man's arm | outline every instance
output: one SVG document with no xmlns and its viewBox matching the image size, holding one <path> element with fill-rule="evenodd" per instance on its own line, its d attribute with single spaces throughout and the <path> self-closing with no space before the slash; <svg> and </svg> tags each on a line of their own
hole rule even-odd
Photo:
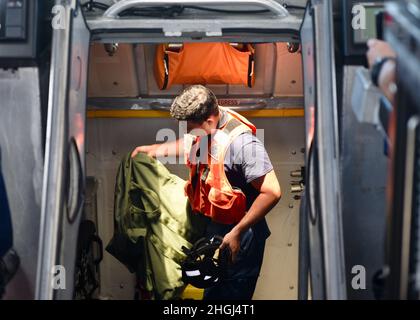
<svg viewBox="0 0 420 320">
<path fill-rule="evenodd" d="M 380 88 L 384 95 L 390 102 L 393 106 L 397 102 L 395 101 L 396 87 L 396 62 L 392 60 L 388 60 L 385 64 L 382 69 L 380 74 L 378 83 Z"/>
<path fill-rule="evenodd" d="M 183 138 L 174 141 L 168 142 L 161 144 L 156 144 L 136 147 L 132 152 L 131 157 L 135 157 L 139 153 L 145 153 L 149 156 L 154 157 L 159 157 L 178 156 L 184 153 L 184 142 Z"/>
<path fill-rule="evenodd" d="M 274 171 L 272 170 L 264 176 L 258 178 L 250 183 L 259 191 L 259 194 L 255 200 L 247 213 L 237 225 L 224 237 L 223 242 L 220 248 L 222 249 L 226 247 L 230 248 L 232 260 L 234 262 L 240 247 L 241 234 L 247 230 L 265 217 L 265 216 L 279 201 L 281 197 L 281 191 L 279 183 Z"/>
</svg>

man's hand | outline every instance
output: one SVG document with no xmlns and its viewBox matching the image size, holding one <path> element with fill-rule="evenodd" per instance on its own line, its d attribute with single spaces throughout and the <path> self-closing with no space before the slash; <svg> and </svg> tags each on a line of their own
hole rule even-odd
<svg viewBox="0 0 420 320">
<path fill-rule="evenodd" d="M 232 263 L 235 263 L 237 254 L 238 254 L 240 247 L 241 240 L 240 238 L 240 234 L 236 229 L 232 229 L 231 231 L 224 236 L 223 241 L 219 248 L 221 250 L 225 249 L 229 249 L 230 251 L 230 258 Z"/>
<path fill-rule="evenodd" d="M 378 85 L 380 89 L 385 96 L 391 103 L 393 105 L 395 105 L 396 85 L 396 64 L 394 60 L 388 60 L 382 67 L 379 76 L 378 81 Z M 367 53 L 368 63 L 369 61 L 369 67 L 372 68 L 377 58 L 383 58 L 387 57 L 396 58 L 396 53 L 387 42 L 373 39 L 368 41 L 368 45 L 369 49 Z"/>
<path fill-rule="evenodd" d="M 281 189 L 274 171 L 272 170 L 264 176 L 258 178 L 251 182 L 251 183 L 260 193 L 245 216 L 241 220 L 228 234 L 226 234 L 220 247 L 220 249 L 228 247 L 231 252 L 231 259 L 234 264 L 240 248 L 241 238 L 241 234 L 257 223 L 259 221 L 277 204 L 281 196 Z"/>
<path fill-rule="evenodd" d="M 155 144 L 153 145 L 149 145 L 136 147 L 133 151 L 131 155 L 132 159 L 133 158 L 139 153 L 144 153 L 151 157 L 152 157 L 156 158 L 158 154 L 158 150 L 161 149 L 159 144 Z"/>
<path fill-rule="evenodd" d="M 375 62 L 377 58 L 387 57 L 391 57 L 396 58 L 396 54 L 395 52 L 387 42 L 375 39 L 370 39 L 367 44 L 369 49 L 367 53 L 367 57 L 370 69 L 372 67 Z"/>
</svg>

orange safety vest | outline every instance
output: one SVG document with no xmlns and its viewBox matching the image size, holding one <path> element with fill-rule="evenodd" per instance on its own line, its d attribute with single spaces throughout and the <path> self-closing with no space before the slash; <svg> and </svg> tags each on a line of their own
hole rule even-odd
<svg viewBox="0 0 420 320">
<path fill-rule="evenodd" d="M 237 113 L 226 108 L 220 107 L 223 110 L 225 110 L 228 118 L 226 122 L 222 127 L 218 129 L 209 142 L 209 148 L 210 152 L 207 152 L 207 163 L 201 163 L 197 160 L 199 149 L 201 139 L 206 137 L 197 137 L 189 143 L 185 143 L 185 155 L 186 163 L 190 170 L 190 176 L 185 186 L 185 192 L 189 199 L 190 204 L 194 212 L 202 213 L 206 216 L 210 217 L 213 221 L 224 224 L 233 224 L 237 223 L 242 219 L 246 212 L 246 196 L 241 190 L 232 187 L 226 176 L 224 166 L 224 161 L 227 150 L 231 143 L 240 135 L 246 132 L 251 132 L 256 135 L 256 127 L 244 117 Z"/>
<path fill-rule="evenodd" d="M 155 60 L 155 75 L 158 85 L 161 90 L 168 89 L 174 84 L 200 84 L 204 85 L 209 84 L 241 84 L 251 87 L 255 84 L 254 63 L 254 50 L 253 46 L 249 44 L 245 44 L 242 50 L 238 50 L 228 43 L 184 43 L 179 52 L 171 50 L 167 45 L 162 44 L 157 46 Z"/>
</svg>

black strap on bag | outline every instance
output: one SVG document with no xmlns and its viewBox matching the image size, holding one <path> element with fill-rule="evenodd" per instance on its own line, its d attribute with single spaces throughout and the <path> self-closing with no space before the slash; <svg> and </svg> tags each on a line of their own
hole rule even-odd
<svg viewBox="0 0 420 320">
<path fill-rule="evenodd" d="M 75 299 L 92 299 L 95 291 L 99 286 L 99 282 L 98 271 L 99 265 L 103 258 L 103 245 L 101 239 L 97 236 L 95 224 L 89 220 L 85 220 L 81 222 L 79 229 L 77 252 L 75 284 Z M 94 250 L 94 243 L 98 246 L 97 250 Z M 97 251 L 98 255 L 96 258 L 94 251 Z"/>
</svg>

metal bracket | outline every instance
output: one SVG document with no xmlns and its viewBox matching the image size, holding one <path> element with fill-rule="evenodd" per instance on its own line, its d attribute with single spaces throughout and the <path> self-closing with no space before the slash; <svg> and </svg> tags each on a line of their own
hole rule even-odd
<svg viewBox="0 0 420 320">
<path fill-rule="evenodd" d="M 191 36 L 192 38 L 215 37 L 220 37 L 223 35 L 221 26 L 214 26 L 214 23 L 207 23 L 203 22 L 198 26 L 194 26 L 189 29 L 182 25 L 178 27 L 170 26 L 162 28 L 165 36 L 168 37 L 172 37 Z"/>
</svg>

